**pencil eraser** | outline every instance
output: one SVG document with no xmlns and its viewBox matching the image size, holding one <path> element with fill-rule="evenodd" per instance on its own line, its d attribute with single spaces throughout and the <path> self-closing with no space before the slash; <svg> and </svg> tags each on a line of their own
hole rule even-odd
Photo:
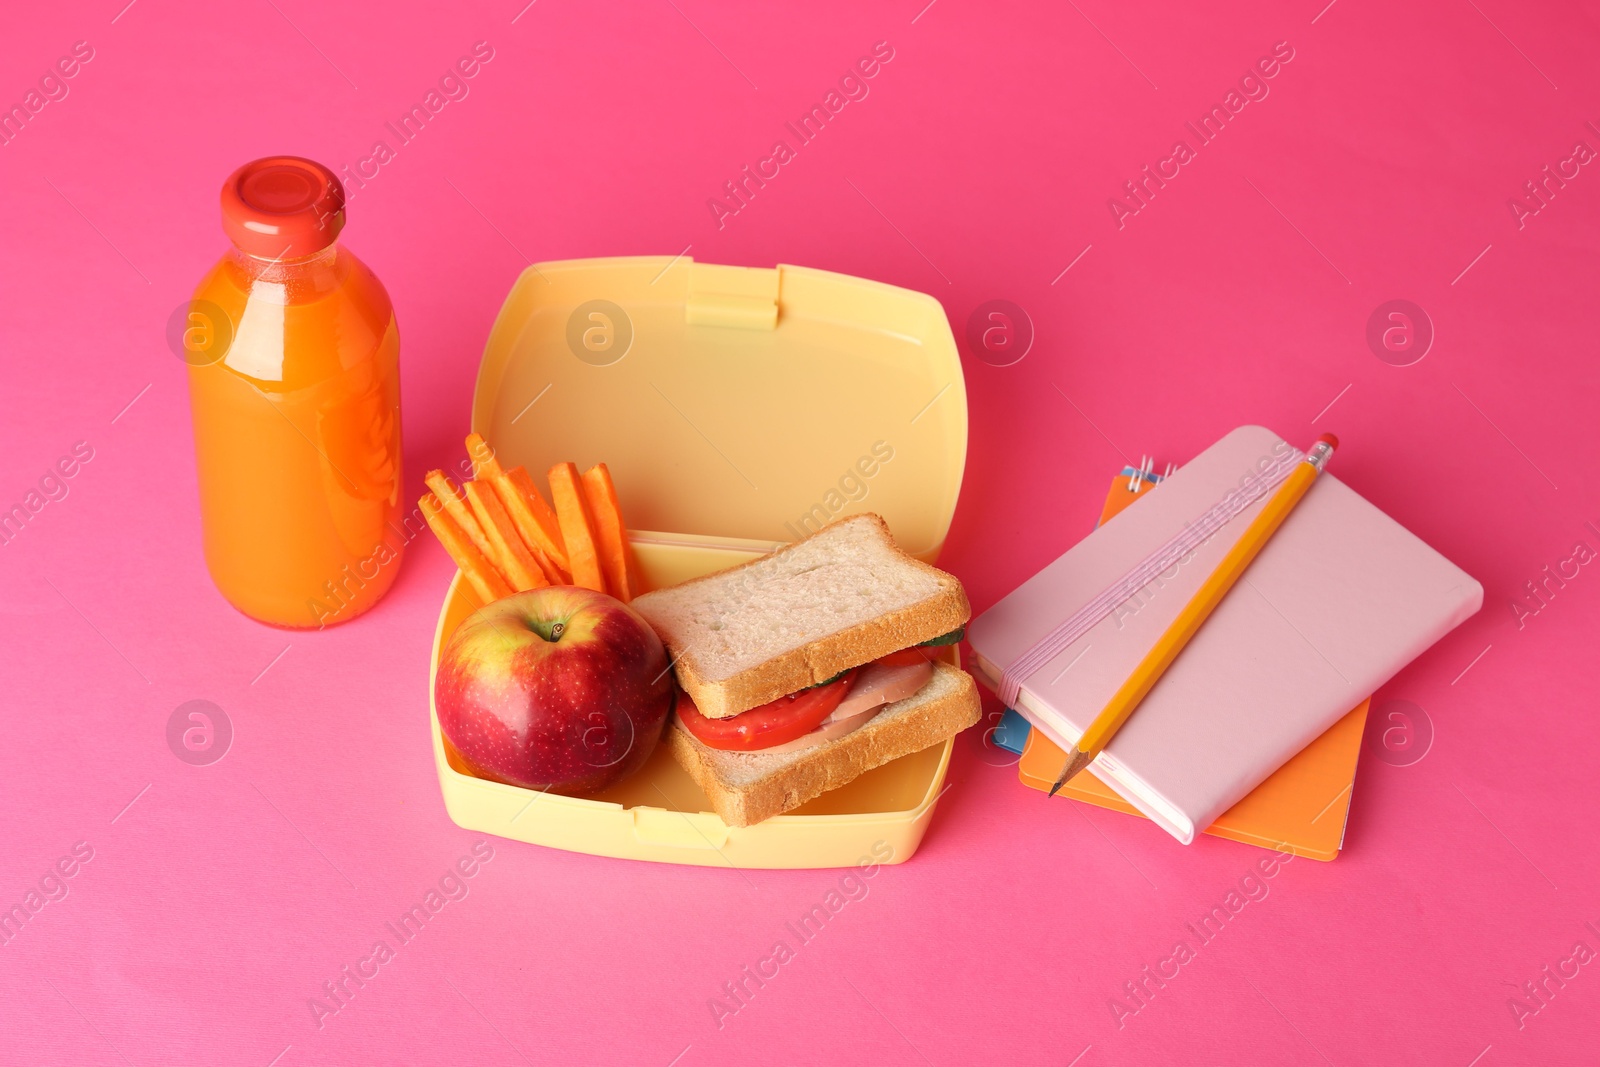
<svg viewBox="0 0 1600 1067">
<path fill-rule="evenodd" d="M 1318 442 L 1325 443 L 1335 450 L 1339 447 L 1338 439 L 1334 434 L 1326 433 L 1319 436 Z"/>
</svg>

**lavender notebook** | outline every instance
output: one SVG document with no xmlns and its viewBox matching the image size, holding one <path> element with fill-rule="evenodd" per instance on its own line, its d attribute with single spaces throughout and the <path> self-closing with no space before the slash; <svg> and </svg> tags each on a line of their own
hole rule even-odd
<svg viewBox="0 0 1600 1067">
<path fill-rule="evenodd" d="M 1184 844 L 1352 708 L 1482 605 L 1480 584 L 1330 474 L 1323 474 L 1241 579 L 1094 763 L 1090 771 Z M 991 685 L 1040 638 L 1111 586 L 1288 448 L 1281 438 L 1260 426 L 1238 428 L 1155 487 L 1111 524 L 1101 527 L 968 625 L 977 672 Z M 1189 557 L 1160 574 L 1021 683 L 1016 709 L 1062 748 L 1070 748 L 1263 506 L 1270 492 L 1243 509 Z"/>
</svg>

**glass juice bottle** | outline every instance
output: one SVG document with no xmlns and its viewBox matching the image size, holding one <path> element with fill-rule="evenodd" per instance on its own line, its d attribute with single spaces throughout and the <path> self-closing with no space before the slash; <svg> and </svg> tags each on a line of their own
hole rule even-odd
<svg viewBox="0 0 1600 1067">
<path fill-rule="evenodd" d="M 374 605 L 395 580 L 405 539 L 397 530 L 402 484 L 397 327 L 389 296 L 373 272 L 335 241 L 345 222 L 344 190 L 331 170 L 309 160 L 281 155 L 246 164 L 228 178 L 221 195 L 224 230 L 234 245 L 202 280 L 191 302 L 181 348 L 188 370 L 205 557 L 213 582 L 228 601 L 249 617 L 280 627 L 318 628 L 347 621 Z"/>
</svg>

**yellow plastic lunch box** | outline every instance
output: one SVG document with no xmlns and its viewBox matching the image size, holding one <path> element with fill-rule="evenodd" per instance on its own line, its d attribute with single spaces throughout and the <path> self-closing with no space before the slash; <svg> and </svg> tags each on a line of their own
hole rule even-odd
<svg viewBox="0 0 1600 1067">
<path fill-rule="evenodd" d="M 943 544 L 961 486 L 967 442 L 966 393 L 955 339 L 941 305 L 932 296 L 849 276 L 801 267 L 745 268 L 698 263 L 686 257 L 637 257 L 540 263 L 518 278 L 493 326 L 478 373 L 470 426 L 491 442 L 504 466 L 523 465 L 537 476 L 557 462 L 606 463 L 613 475 L 648 588 L 663 587 L 749 560 L 844 516 L 872 510 L 884 517 L 902 548 L 931 563 Z M 641 771 L 599 795 L 579 800 L 472 778 L 450 764 L 432 705 L 433 682 L 442 649 L 455 628 L 482 604 L 458 573 L 449 588 L 436 628 L 429 681 L 432 745 L 449 817 L 463 828 L 581 853 L 663 862 L 757 868 L 816 868 L 852 865 L 888 845 L 895 863 L 910 858 L 920 843 L 941 790 L 955 740 L 896 760 L 793 811 L 749 827 L 728 828 L 662 745 Z"/>
</svg>

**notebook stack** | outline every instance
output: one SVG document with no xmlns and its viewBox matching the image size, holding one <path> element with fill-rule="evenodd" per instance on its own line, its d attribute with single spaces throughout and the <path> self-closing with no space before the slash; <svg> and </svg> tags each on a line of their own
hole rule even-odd
<svg viewBox="0 0 1600 1067">
<path fill-rule="evenodd" d="M 1241 579 L 1090 767 L 1063 787 L 1063 796 L 1151 818 L 1186 845 L 1201 832 L 1323 860 L 1334 859 L 1342 845 L 1370 694 L 1482 604 L 1480 585 L 1335 478 L 1322 475 Z M 973 622 L 968 635 L 978 676 L 998 690 L 1003 674 L 1064 620 L 1103 593 L 1261 471 L 1295 450 L 1265 428 L 1243 426 L 1166 478 L 1149 468 L 1124 471 L 1114 483 L 1095 532 Z M 1249 504 L 1212 536 L 1113 608 L 1106 617 L 1020 681 L 1014 708 L 1029 729 L 1008 715 L 995 740 L 1021 754 L 1019 776 L 1025 784 L 1048 791 L 1078 738 L 1266 502 Z"/>
</svg>

